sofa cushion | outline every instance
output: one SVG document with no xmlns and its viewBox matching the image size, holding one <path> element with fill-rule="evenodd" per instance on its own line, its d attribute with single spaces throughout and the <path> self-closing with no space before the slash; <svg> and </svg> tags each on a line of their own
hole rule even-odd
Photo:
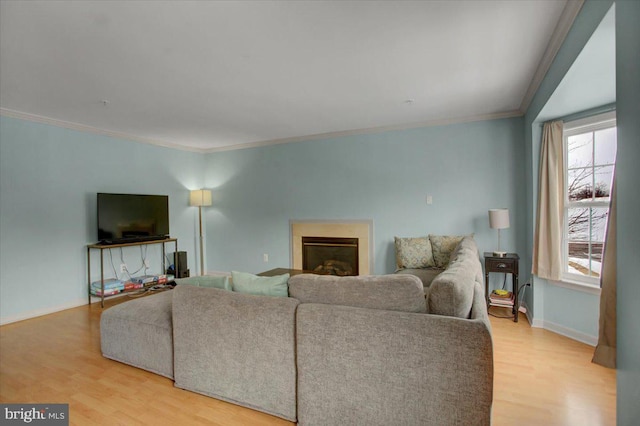
<svg viewBox="0 0 640 426">
<path fill-rule="evenodd" d="M 412 275 L 392 275 L 341 277 L 308 274 L 300 274 L 289 279 L 289 294 L 303 303 L 317 303 L 341 305 L 376 309 L 411 312 L 426 312 L 426 305 L 422 283 L 419 278 Z"/>
<path fill-rule="evenodd" d="M 232 289 L 228 276 L 219 275 L 217 276 L 212 276 L 207 275 L 203 276 L 197 276 L 185 278 L 179 278 L 174 280 L 176 284 L 183 285 L 191 285 L 199 287 L 207 287 L 218 288 L 226 290 L 231 291 Z"/>
<path fill-rule="evenodd" d="M 474 292 L 474 287 L 475 281 L 472 276 L 459 268 L 448 268 L 434 279 L 429 289 L 428 301 L 429 313 L 439 315 L 455 316 L 461 318 L 470 318 Z"/>
<path fill-rule="evenodd" d="M 434 279 L 429 289 L 428 300 L 429 313 L 464 318 L 470 318 L 477 284 L 482 285 L 484 281 L 477 246 L 472 236 L 465 236 L 458 244 L 450 257 L 450 261 L 446 270 Z"/>
<path fill-rule="evenodd" d="M 481 284 L 484 284 L 484 278 L 482 266 L 479 260 L 480 256 L 476 243 L 473 236 L 465 236 L 460 242 L 456 248 L 452 253 L 450 259 L 450 264 L 461 263 L 470 269 L 473 273 L 475 281 Z"/>
<path fill-rule="evenodd" d="M 233 291 L 240 293 L 259 295 L 282 297 L 288 297 L 288 287 L 287 283 L 290 276 L 289 274 L 278 275 L 270 277 L 265 277 L 243 272 L 232 271 Z"/>
<path fill-rule="evenodd" d="M 422 269 L 403 269 L 396 271 L 396 274 L 407 274 L 416 276 L 422 281 L 425 293 L 425 295 L 427 291 L 433 280 L 444 270 L 437 268 L 424 268 Z"/>
<path fill-rule="evenodd" d="M 449 262 L 452 253 L 463 238 L 465 236 L 455 236 L 433 235 L 429 234 L 429 239 L 432 245 L 433 256 L 436 268 L 446 268 Z"/>
<path fill-rule="evenodd" d="M 434 267 L 435 263 L 433 258 L 432 247 L 429 238 L 425 236 L 426 237 L 408 238 L 394 237 L 395 245 L 397 269 L 416 268 L 425 268 Z"/>
<path fill-rule="evenodd" d="M 491 335 L 484 322 L 431 315 L 316 304 L 300 304 L 297 311 L 298 416 L 300 425 L 433 425 L 490 425 L 493 391 L 493 357 Z"/>
<path fill-rule="evenodd" d="M 292 421 L 296 421 L 295 313 L 299 302 L 293 298 L 258 296 L 225 291 L 219 289 L 178 286 L 174 289 L 173 318 L 174 328 L 175 386 L 278 416 Z"/>
</svg>

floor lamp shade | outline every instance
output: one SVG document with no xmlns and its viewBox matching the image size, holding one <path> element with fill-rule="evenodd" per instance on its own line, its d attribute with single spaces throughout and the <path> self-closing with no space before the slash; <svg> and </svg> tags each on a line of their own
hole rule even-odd
<svg viewBox="0 0 640 426">
<path fill-rule="evenodd" d="M 190 191 L 190 206 L 212 206 L 212 195 L 210 190 L 200 189 L 202 190 L 194 190 Z"/>
</svg>

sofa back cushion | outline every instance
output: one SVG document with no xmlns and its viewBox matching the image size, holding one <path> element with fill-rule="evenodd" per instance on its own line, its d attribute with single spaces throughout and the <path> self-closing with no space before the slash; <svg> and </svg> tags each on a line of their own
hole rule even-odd
<svg viewBox="0 0 640 426">
<path fill-rule="evenodd" d="M 419 278 L 411 275 L 390 275 L 343 277 L 308 274 L 300 274 L 289 279 L 289 294 L 303 303 L 319 303 L 408 312 L 426 312 L 426 307 L 423 286 Z"/>
<path fill-rule="evenodd" d="M 262 411 L 292 421 L 296 420 L 295 314 L 299 302 L 292 298 L 249 295 L 212 288 L 201 288 L 190 286 L 177 286 L 173 291 L 173 314 L 175 386 Z"/>
<path fill-rule="evenodd" d="M 433 314 L 469 318 L 471 314 L 476 282 L 482 283 L 482 271 L 476 244 L 472 237 L 465 237 L 460 242 L 452 254 L 447 269 L 435 278 L 431 284 L 428 297 L 428 312 Z"/>
</svg>

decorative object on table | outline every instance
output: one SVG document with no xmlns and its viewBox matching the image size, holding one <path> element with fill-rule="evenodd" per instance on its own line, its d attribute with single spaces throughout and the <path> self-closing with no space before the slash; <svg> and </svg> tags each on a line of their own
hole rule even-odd
<svg viewBox="0 0 640 426">
<path fill-rule="evenodd" d="M 204 268 L 203 245 L 202 216 L 202 207 L 212 205 L 212 195 L 210 190 L 202 189 L 198 190 L 192 190 L 190 193 L 190 205 L 199 207 L 199 222 L 200 256 L 200 275 L 204 275 Z"/>
<path fill-rule="evenodd" d="M 501 235 L 500 233 L 501 229 L 506 229 L 510 227 L 509 214 L 509 210 L 505 208 L 501 208 L 497 209 L 489 209 L 489 218 L 490 228 L 498 230 L 498 250 L 493 252 L 494 256 L 500 257 L 504 257 L 507 253 L 505 251 L 501 251 L 500 242 L 501 244 Z"/>
</svg>

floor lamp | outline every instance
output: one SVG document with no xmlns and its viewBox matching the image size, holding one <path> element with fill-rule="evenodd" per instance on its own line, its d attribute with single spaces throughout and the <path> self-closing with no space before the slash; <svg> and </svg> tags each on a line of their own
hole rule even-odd
<svg viewBox="0 0 640 426">
<path fill-rule="evenodd" d="M 190 206 L 197 206 L 199 210 L 199 227 L 200 249 L 200 276 L 204 275 L 204 268 L 203 245 L 203 239 L 202 216 L 202 206 L 212 206 L 212 195 L 210 190 L 200 189 L 202 190 L 192 190 L 190 193 Z"/>
</svg>

